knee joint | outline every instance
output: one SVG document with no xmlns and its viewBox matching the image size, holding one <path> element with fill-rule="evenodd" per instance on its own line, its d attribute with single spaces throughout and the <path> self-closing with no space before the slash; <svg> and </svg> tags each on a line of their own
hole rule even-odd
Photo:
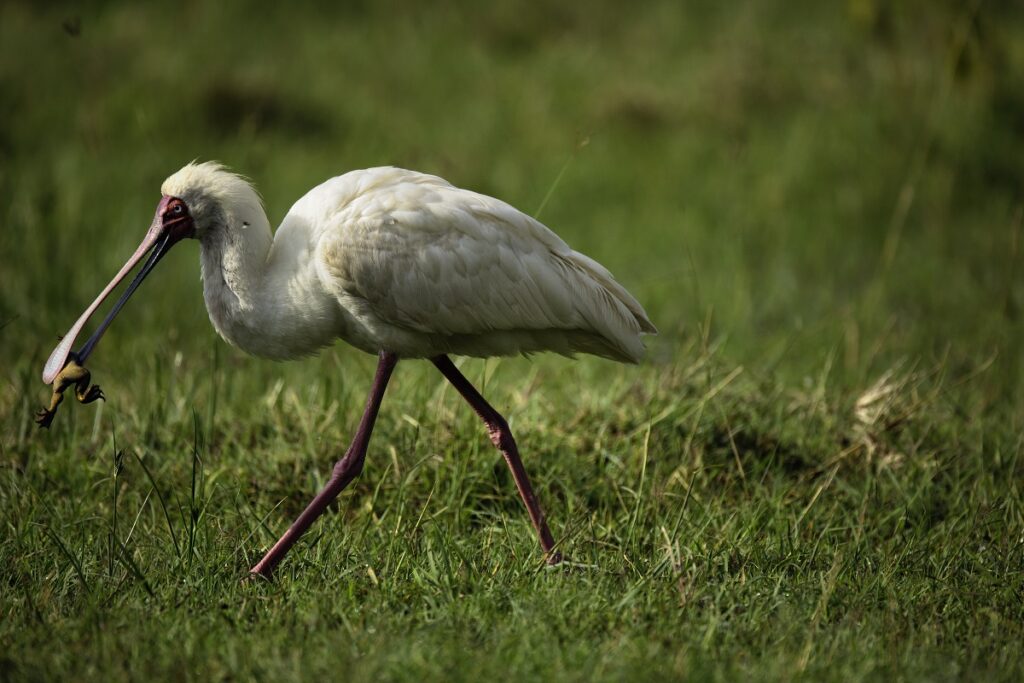
<svg viewBox="0 0 1024 683">
<path fill-rule="evenodd" d="M 343 478 L 352 479 L 358 476 L 361 472 L 363 468 L 363 459 L 359 458 L 351 458 L 347 453 L 346 456 L 339 460 L 335 465 L 333 471 L 333 478 Z"/>
<path fill-rule="evenodd" d="M 500 417 L 488 423 L 488 430 L 490 438 L 493 444 L 500 449 L 504 450 L 515 447 L 515 442 L 511 431 L 506 421 Z"/>
</svg>

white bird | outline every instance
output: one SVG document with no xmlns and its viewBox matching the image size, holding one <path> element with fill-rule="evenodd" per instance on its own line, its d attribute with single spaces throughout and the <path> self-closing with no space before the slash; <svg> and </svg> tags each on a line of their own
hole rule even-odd
<svg viewBox="0 0 1024 683">
<path fill-rule="evenodd" d="M 253 355 L 285 360 L 311 354 L 339 339 L 378 357 L 378 366 L 365 411 L 351 446 L 335 466 L 330 481 L 251 572 L 268 577 L 299 537 L 362 469 L 369 439 L 385 388 L 398 359 L 429 358 L 484 420 L 491 438 L 508 463 L 548 561 L 555 564 L 561 557 L 537 502 L 507 424 L 450 361 L 448 354 L 482 357 L 550 351 L 571 355 L 577 351 L 635 364 L 643 354 L 642 334 L 657 332 L 640 304 L 597 262 L 573 249 L 544 225 L 500 200 L 456 187 L 435 176 L 389 167 L 349 172 L 322 183 L 296 202 L 273 235 L 260 197 L 249 182 L 214 162 L 188 164 L 163 183 L 155 218 L 140 247 L 56 347 L 45 366 L 43 381 L 54 383 L 70 368 L 80 368 L 117 312 L 170 247 L 187 237 L 199 240 L 204 297 L 212 324 L 225 340 Z M 149 252 L 150 257 L 102 323 L 77 353 L 70 352 L 75 339 L 101 302 Z"/>
</svg>

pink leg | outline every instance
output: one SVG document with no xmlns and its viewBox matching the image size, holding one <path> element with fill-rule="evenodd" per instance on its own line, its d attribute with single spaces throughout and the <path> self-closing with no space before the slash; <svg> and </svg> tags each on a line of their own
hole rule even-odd
<svg viewBox="0 0 1024 683">
<path fill-rule="evenodd" d="M 379 355 L 377 370 L 364 413 L 353 441 L 345 455 L 336 464 L 329 482 L 318 494 L 267 554 L 251 569 L 249 573 L 269 578 L 280 561 L 301 536 L 341 492 L 362 470 L 369 441 L 385 390 L 398 359 L 395 354 L 382 351 Z"/>
<path fill-rule="evenodd" d="M 533 526 L 537 534 L 549 564 L 558 564 L 562 559 L 561 553 L 554 549 L 555 544 L 520 457 L 514 439 L 506 421 L 482 396 L 456 367 L 447 356 L 442 355 L 431 359 L 435 365 L 458 391 L 485 423 L 492 441 L 502 454 L 511 471 L 521 497 L 526 506 Z"/>
</svg>

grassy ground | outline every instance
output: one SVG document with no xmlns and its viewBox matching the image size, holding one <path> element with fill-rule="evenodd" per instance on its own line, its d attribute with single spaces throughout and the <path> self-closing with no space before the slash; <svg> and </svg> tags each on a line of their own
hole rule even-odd
<svg viewBox="0 0 1024 683">
<path fill-rule="evenodd" d="M 518 3 L 362 4 L 304 12 L 230 3 L 40 9 L 29 3 L 0 4 L 0 339 L 5 353 L 0 400 L 0 676 L 5 679 L 478 679 L 1019 680 L 1024 673 L 1024 513 L 1022 507 L 1024 409 L 1022 219 L 1024 186 L 1024 22 L 1012 2 L 762 2 L 720 9 L 717 3 L 551 3 L 525 11 Z M 509 417 L 568 564 L 546 569 L 508 474 L 470 411 L 425 363 L 401 363 L 383 409 L 364 474 L 290 556 L 273 584 L 238 581 L 320 485 L 350 435 L 372 375 L 373 360 L 341 345 L 312 360 L 280 365 L 246 358 L 217 339 L 205 317 L 194 247 L 178 247 L 122 314 L 89 364 L 109 401 L 90 407 L 66 404 L 50 432 L 36 431 L 30 417 L 48 396 L 38 374 L 52 345 L 136 245 L 152 215 L 161 179 L 195 157 L 220 159 L 255 179 L 275 221 L 306 188 L 349 168 L 389 163 L 435 172 L 539 215 L 577 248 L 602 261 L 639 297 L 661 330 L 643 367 L 549 357 L 464 362 L 463 369 Z"/>
</svg>

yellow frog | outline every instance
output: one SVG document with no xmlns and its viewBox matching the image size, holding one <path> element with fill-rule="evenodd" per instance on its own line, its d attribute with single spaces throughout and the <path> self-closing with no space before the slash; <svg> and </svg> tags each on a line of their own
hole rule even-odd
<svg viewBox="0 0 1024 683">
<path fill-rule="evenodd" d="M 36 413 L 35 420 L 38 425 L 43 428 L 48 428 L 54 417 L 58 407 L 62 401 L 64 392 L 74 384 L 75 390 L 75 395 L 80 403 L 87 404 L 99 399 L 105 400 L 105 396 L 98 385 L 90 385 L 91 374 L 86 368 L 78 364 L 77 360 L 72 358 L 56 377 L 52 383 L 53 391 L 48 409 L 41 409 Z"/>
</svg>

